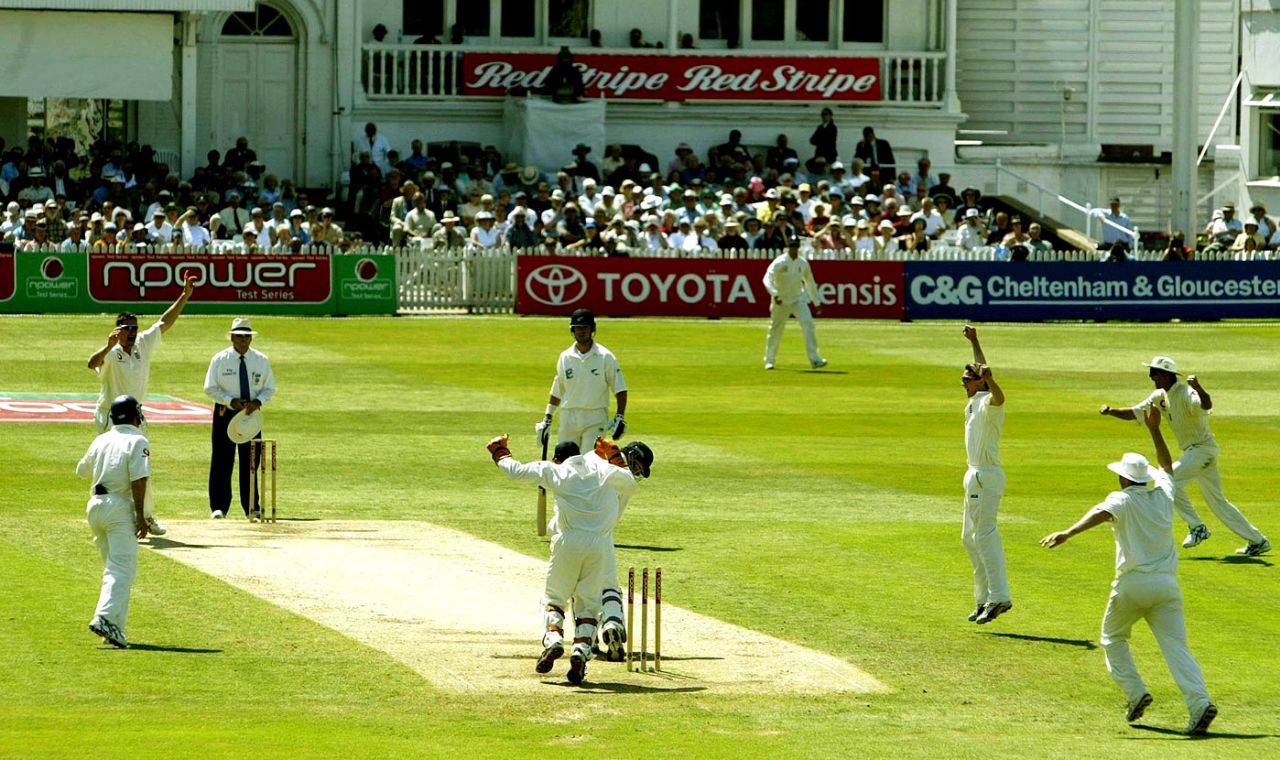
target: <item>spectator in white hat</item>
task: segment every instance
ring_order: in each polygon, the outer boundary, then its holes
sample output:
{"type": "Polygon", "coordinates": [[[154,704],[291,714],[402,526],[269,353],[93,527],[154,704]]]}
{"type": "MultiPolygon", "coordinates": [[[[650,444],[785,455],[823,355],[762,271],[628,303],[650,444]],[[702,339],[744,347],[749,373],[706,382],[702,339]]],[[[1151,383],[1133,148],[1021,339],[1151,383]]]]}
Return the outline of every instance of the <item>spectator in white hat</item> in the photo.
{"type": "Polygon", "coordinates": [[[985,245],[985,236],[981,224],[981,215],[977,208],[970,208],[965,211],[964,218],[964,224],[960,227],[957,238],[957,245],[964,250],[972,250],[985,245]]]}
{"type": "Polygon", "coordinates": [[[877,227],[877,235],[875,239],[875,254],[877,258],[887,258],[891,256],[899,250],[899,246],[896,237],[896,229],[893,223],[887,219],[880,221],[877,227]]]}

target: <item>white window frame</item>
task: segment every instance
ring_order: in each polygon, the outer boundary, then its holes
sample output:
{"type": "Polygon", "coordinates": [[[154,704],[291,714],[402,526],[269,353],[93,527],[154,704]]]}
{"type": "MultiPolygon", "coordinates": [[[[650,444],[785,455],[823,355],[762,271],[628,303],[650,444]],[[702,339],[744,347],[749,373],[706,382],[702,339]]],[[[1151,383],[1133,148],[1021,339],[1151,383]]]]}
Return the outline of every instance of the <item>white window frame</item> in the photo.
{"type": "Polygon", "coordinates": [[[587,25],[588,34],[582,37],[554,37],[550,36],[551,25],[550,20],[550,3],[546,0],[532,0],[541,6],[538,16],[538,22],[541,26],[538,37],[542,39],[545,46],[554,47],[567,46],[571,48],[589,47],[589,39],[590,31],[595,28],[595,16],[596,4],[595,0],[586,0],[588,8],[587,25]]]}
{"type": "MultiPolygon", "coordinates": [[[[796,21],[798,9],[806,0],[784,0],[784,37],[782,41],[752,39],[750,35],[752,23],[752,0],[740,0],[740,27],[742,34],[739,48],[763,50],[790,49],[805,51],[830,50],[850,50],[883,51],[888,47],[889,0],[883,0],[884,11],[882,18],[881,41],[877,43],[843,42],[843,23],[845,12],[850,0],[832,0],[829,7],[829,39],[825,41],[804,41],[796,39],[796,21]]],[[[697,40],[698,47],[727,48],[727,42],[723,40],[697,40]]]]}

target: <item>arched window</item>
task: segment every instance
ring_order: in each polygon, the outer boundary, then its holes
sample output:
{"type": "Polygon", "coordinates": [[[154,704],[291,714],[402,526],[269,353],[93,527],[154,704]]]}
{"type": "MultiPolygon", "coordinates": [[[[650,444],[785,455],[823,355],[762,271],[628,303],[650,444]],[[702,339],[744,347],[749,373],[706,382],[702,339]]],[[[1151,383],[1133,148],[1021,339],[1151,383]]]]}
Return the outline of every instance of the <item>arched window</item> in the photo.
{"type": "Polygon", "coordinates": [[[222,36],[227,37],[255,37],[288,38],[294,37],[293,28],[281,11],[265,3],[260,3],[254,11],[237,12],[228,17],[222,29],[222,36]]]}

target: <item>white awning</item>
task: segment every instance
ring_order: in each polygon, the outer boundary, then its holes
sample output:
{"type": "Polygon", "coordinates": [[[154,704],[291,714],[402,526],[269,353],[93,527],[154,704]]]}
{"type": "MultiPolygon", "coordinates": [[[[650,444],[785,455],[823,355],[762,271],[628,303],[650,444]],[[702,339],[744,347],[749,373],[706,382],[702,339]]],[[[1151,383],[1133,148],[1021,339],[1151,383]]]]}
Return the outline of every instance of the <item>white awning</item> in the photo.
{"type": "Polygon", "coordinates": [[[1256,92],[1244,101],[1243,105],[1247,107],[1270,108],[1280,108],[1280,92],[1270,91],[1256,92]]]}
{"type": "Polygon", "coordinates": [[[4,0],[3,4],[6,9],[18,9],[75,11],[171,12],[213,12],[252,11],[256,5],[255,0],[4,0]]]}
{"type": "Polygon", "coordinates": [[[154,13],[67,13],[0,10],[0,50],[6,51],[0,58],[0,96],[45,98],[50,97],[149,100],[169,101],[173,96],[173,19],[170,15],[154,13]]]}

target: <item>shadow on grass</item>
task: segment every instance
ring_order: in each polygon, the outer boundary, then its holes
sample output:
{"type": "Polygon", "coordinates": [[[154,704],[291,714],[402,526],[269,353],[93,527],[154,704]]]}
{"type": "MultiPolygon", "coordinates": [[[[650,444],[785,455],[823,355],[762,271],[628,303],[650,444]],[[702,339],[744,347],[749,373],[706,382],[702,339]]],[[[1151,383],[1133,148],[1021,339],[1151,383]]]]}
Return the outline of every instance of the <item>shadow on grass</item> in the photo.
{"type": "MultiPolygon", "coordinates": [[[[1215,739],[1256,739],[1279,738],[1276,734],[1242,734],[1211,731],[1201,735],[1187,736],[1179,730],[1163,727],[1132,724],[1131,728],[1156,734],[1162,737],[1170,737],[1166,740],[1176,739],[1191,741],[1199,741],[1215,739]]],[[[1129,737],[1130,740],[1152,740],[1160,737],[1129,737]]]]}
{"type": "Polygon", "coordinates": [[[634,545],[616,544],[614,548],[621,549],[655,552],[670,552],[681,551],[681,547],[665,547],[646,545],[634,545]]]}
{"type": "Polygon", "coordinates": [[[694,693],[708,690],[703,686],[678,686],[666,687],[637,684],[601,682],[589,681],[582,685],[575,686],[566,681],[555,682],[543,681],[547,685],[571,689],[586,693],[593,693],[604,694],[608,693],[627,694],[656,693],[694,693]]]}
{"type": "Polygon", "coordinates": [[[186,543],[169,539],[151,536],[149,546],[154,549],[161,550],[173,548],[203,549],[210,548],[229,548],[225,545],[210,545],[204,544],[186,543]]]}
{"type": "Polygon", "coordinates": [[[823,368],[821,369],[798,370],[798,372],[806,374],[840,375],[848,375],[849,371],[837,370],[831,370],[823,368]]]}
{"type": "Polygon", "coordinates": [[[1080,647],[1089,650],[1097,649],[1097,644],[1089,640],[1080,640],[1061,638],[1036,636],[1023,634],[982,631],[982,635],[1034,642],[1066,645],[1080,647]]]}
{"type": "Polygon", "coordinates": [[[1224,564],[1239,565],[1256,565],[1266,567],[1274,567],[1273,563],[1256,556],[1228,555],[1223,557],[1203,556],[1191,557],[1187,559],[1198,561],[1220,562],[1224,564]]]}
{"type": "Polygon", "coordinates": [[[185,647],[157,645],[141,643],[130,643],[129,650],[146,651],[169,652],[187,654],[213,654],[220,653],[224,650],[217,649],[189,648],[185,647]]]}

